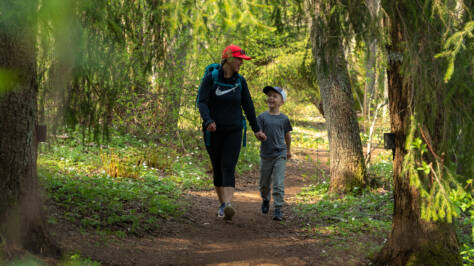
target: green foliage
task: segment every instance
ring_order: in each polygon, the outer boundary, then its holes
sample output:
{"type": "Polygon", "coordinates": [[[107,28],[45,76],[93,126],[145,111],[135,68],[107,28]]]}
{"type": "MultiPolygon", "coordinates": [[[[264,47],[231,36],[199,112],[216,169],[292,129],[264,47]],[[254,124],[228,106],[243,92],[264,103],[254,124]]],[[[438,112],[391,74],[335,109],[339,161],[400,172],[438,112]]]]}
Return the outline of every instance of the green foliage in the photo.
{"type": "Polygon", "coordinates": [[[98,262],[85,258],[80,258],[82,257],[78,254],[72,254],[74,255],[69,255],[62,261],[58,263],[58,266],[99,266],[102,265],[98,262]]]}
{"type": "MultiPolygon", "coordinates": [[[[458,206],[463,199],[468,199],[466,192],[459,182],[460,178],[453,175],[449,168],[443,165],[443,161],[438,158],[433,162],[426,161],[428,151],[427,146],[420,138],[414,137],[416,126],[412,125],[410,134],[408,135],[406,143],[406,148],[408,152],[404,159],[404,167],[401,174],[410,177],[410,184],[416,187],[420,190],[420,194],[423,200],[421,207],[421,215],[423,219],[436,221],[441,220],[451,223],[454,217],[459,217],[461,211],[458,206]]],[[[467,205],[463,205],[465,211],[467,205]]]]}
{"type": "MultiPolygon", "coordinates": [[[[81,132],[72,132],[68,135],[60,135],[54,144],[41,145],[38,163],[39,175],[50,198],[59,209],[58,216],[49,217],[48,221],[54,225],[60,219],[65,219],[82,227],[121,235],[128,234],[140,235],[157,230],[163,219],[178,216],[187,208],[187,204],[179,198],[188,189],[199,190],[212,188],[212,179],[210,175],[210,163],[202,141],[195,143],[196,139],[201,140],[199,135],[184,135],[183,144],[189,149],[185,150],[169,142],[168,146],[145,142],[133,136],[121,135],[114,131],[107,146],[97,144],[81,137],[81,132]]],[[[255,137],[249,135],[247,147],[242,149],[236,172],[242,174],[255,168],[259,161],[259,146],[255,137]]]]}
{"type": "Polygon", "coordinates": [[[468,193],[472,190],[472,179],[467,180],[467,185],[464,189],[450,190],[450,199],[453,203],[455,207],[455,210],[459,216],[457,230],[457,236],[460,243],[460,253],[463,259],[464,265],[472,265],[474,262],[474,201],[472,193],[468,193]]]}
{"type": "MultiPolygon", "coordinates": [[[[3,260],[2,256],[0,256],[0,264],[7,266],[42,266],[47,264],[41,260],[42,258],[33,255],[29,253],[24,254],[20,258],[16,258],[6,261],[3,260]]],[[[62,266],[100,266],[100,263],[86,258],[82,258],[79,254],[73,254],[71,255],[66,255],[62,260],[58,261],[55,265],[62,266]]]]}
{"type": "Polygon", "coordinates": [[[0,262],[2,265],[9,266],[43,266],[44,264],[42,261],[30,254],[26,254],[20,258],[15,258],[11,260],[7,261],[4,261],[3,258],[0,257],[0,262]]]}
{"type": "Polygon", "coordinates": [[[471,10],[461,2],[443,1],[425,1],[422,6],[412,2],[397,3],[388,1],[383,3],[386,13],[395,21],[402,21],[403,40],[392,44],[394,49],[389,57],[392,61],[397,58],[402,59],[400,72],[403,78],[403,85],[408,101],[408,107],[407,136],[404,149],[408,152],[404,159],[402,176],[410,178],[410,184],[418,189],[422,198],[422,218],[429,220],[450,222],[459,215],[450,196],[450,192],[462,193],[466,180],[472,176],[472,143],[473,127],[472,119],[474,94],[472,88],[472,64],[473,60],[472,25],[471,10]]]}
{"type": "Polygon", "coordinates": [[[374,232],[380,235],[385,235],[391,227],[391,217],[393,210],[393,202],[391,193],[376,193],[365,191],[358,196],[348,195],[343,198],[334,197],[328,194],[329,182],[324,181],[318,184],[305,187],[301,193],[297,196],[299,201],[296,210],[299,216],[303,217],[307,221],[308,231],[320,235],[327,235],[330,237],[336,237],[351,238],[359,234],[366,232],[374,232]]]}
{"type": "Polygon", "coordinates": [[[113,231],[122,231],[134,234],[140,234],[157,229],[157,218],[173,216],[181,213],[177,201],[179,194],[174,183],[158,178],[145,178],[139,182],[130,180],[119,180],[105,176],[75,176],[70,173],[66,176],[45,171],[39,171],[51,198],[64,212],[64,218],[87,228],[103,229],[107,228],[113,231]]]}
{"type": "Polygon", "coordinates": [[[171,156],[177,153],[170,152],[175,148],[158,147],[154,144],[146,144],[141,140],[128,136],[112,135],[109,148],[104,146],[99,147],[93,143],[81,142],[80,133],[76,133],[66,138],[58,138],[58,142],[50,147],[44,146],[40,147],[41,152],[38,161],[39,175],[51,199],[63,214],[58,217],[50,217],[49,222],[54,223],[59,219],[67,219],[85,228],[95,228],[99,230],[108,230],[112,232],[140,235],[144,233],[156,230],[161,220],[170,217],[180,215],[187,206],[179,199],[182,191],[188,188],[201,189],[210,187],[211,181],[202,162],[199,149],[183,156],[176,155],[166,171],[151,165],[153,158],[148,156],[152,150],[171,156]]]}
{"type": "Polygon", "coordinates": [[[471,245],[465,244],[462,245],[460,249],[461,250],[460,253],[463,260],[463,265],[467,266],[472,265],[474,264],[474,250],[473,245],[471,240],[471,245]]]}
{"type": "Polygon", "coordinates": [[[463,29],[452,34],[445,42],[443,47],[444,51],[435,55],[435,58],[443,57],[447,58],[449,63],[444,78],[444,82],[448,82],[451,78],[454,72],[456,56],[463,50],[468,50],[472,51],[474,48],[470,39],[474,38],[473,31],[474,33],[474,21],[470,21],[465,24],[463,29]]]}

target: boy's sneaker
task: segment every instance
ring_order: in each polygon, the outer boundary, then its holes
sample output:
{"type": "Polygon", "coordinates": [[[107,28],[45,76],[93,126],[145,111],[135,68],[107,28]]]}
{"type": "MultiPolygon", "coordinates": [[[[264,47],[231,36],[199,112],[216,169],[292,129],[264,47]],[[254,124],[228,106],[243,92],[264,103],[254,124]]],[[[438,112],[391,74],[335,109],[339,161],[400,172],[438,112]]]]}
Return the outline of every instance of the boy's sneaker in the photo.
{"type": "Polygon", "coordinates": [[[267,214],[269,211],[269,201],[267,200],[263,200],[261,207],[261,210],[263,214],[267,214]]]}
{"type": "Polygon", "coordinates": [[[217,217],[219,218],[223,218],[224,217],[224,213],[225,203],[222,203],[219,208],[217,213],[217,217]]]}
{"type": "Polygon", "coordinates": [[[280,221],[284,220],[283,219],[282,214],[280,208],[275,208],[274,213],[273,220],[280,221]]]}
{"type": "Polygon", "coordinates": [[[224,220],[232,220],[233,215],[234,217],[235,211],[232,206],[230,202],[226,203],[225,202],[224,215],[224,220]]]}

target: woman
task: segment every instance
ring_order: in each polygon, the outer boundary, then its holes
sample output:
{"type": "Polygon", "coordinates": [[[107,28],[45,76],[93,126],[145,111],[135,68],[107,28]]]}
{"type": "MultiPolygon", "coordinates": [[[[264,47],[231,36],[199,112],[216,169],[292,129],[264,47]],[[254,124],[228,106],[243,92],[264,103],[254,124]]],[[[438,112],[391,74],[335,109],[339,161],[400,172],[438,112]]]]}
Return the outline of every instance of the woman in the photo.
{"type": "Polygon", "coordinates": [[[222,217],[226,220],[231,220],[235,212],[231,204],[235,188],[235,169],[239,155],[242,137],[243,122],[242,107],[245,112],[247,118],[258,140],[265,140],[265,135],[260,129],[257,123],[253,102],[245,79],[238,73],[244,60],[251,60],[239,46],[235,45],[229,45],[222,51],[222,61],[217,74],[217,81],[213,79],[212,72],[205,76],[202,82],[199,97],[199,109],[203,122],[203,129],[205,136],[206,148],[208,152],[212,163],[214,183],[215,188],[220,205],[218,209],[217,216],[222,217]]]}

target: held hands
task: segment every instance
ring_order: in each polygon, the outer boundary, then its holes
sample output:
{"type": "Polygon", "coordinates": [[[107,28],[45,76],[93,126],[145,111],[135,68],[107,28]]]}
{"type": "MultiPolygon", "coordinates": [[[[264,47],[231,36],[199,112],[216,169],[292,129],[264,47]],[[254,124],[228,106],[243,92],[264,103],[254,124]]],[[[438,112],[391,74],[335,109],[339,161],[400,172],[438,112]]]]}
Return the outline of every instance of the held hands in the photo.
{"type": "Polygon", "coordinates": [[[208,130],[206,131],[212,132],[216,131],[216,124],[217,123],[213,122],[209,124],[206,129],[208,130]]]}
{"type": "Polygon", "coordinates": [[[287,160],[291,159],[292,155],[290,151],[287,151],[287,160]]]}
{"type": "Polygon", "coordinates": [[[258,140],[262,141],[266,141],[267,138],[264,132],[263,134],[263,131],[259,130],[261,131],[256,132],[255,135],[258,140]]]}
{"type": "MultiPolygon", "coordinates": [[[[256,138],[261,141],[266,141],[266,135],[262,132],[264,131],[259,131],[255,133],[256,138]]],[[[206,129],[208,130],[206,131],[212,132],[216,131],[216,126],[215,122],[213,122],[209,124],[206,129]]]]}

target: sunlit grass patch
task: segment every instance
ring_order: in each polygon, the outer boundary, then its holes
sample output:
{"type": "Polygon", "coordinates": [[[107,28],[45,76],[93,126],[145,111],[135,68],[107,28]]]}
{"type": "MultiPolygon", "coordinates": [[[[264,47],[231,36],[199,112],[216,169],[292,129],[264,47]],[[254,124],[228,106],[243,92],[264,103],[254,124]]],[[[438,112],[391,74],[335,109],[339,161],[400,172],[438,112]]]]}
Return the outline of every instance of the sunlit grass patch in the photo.
{"type": "Polygon", "coordinates": [[[112,136],[110,143],[104,146],[84,144],[77,135],[72,134],[67,137],[61,138],[48,149],[44,146],[38,160],[39,175],[48,193],[49,198],[59,207],[60,213],[59,217],[50,217],[50,223],[55,223],[60,219],[66,219],[83,227],[114,232],[119,235],[130,234],[141,234],[156,230],[161,220],[176,216],[180,216],[186,207],[186,203],[179,199],[185,189],[211,189],[212,179],[209,175],[207,161],[202,160],[204,151],[197,147],[189,149],[188,153],[179,153],[175,147],[159,146],[153,143],[147,143],[130,136],[112,136]]]}
{"type": "Polygon", "coordinates": [[[64,175],[40,168],[39,174],[44,183],[50,198],[63,212],[61,216],[66,219],[83,227],[99,229],[109,228],[113,231],[121,231],[134,234],[140,234],[157,229],[158,219],[179,215],[182,211],[182,207],[179,201],[180,191],[174,182],[156,177],[145,178],[138,180],[126,178],[120,179],[107,176],[98,176],[64,175]]]}
{"type": "Polygon", "coordinates": [[[74,254],[72,255],[68,255],[61,261],[56,265],[61,266],[99,266],[102,264],[101,263],[85,258],[82,257],[78,254],[74,254]]]}
{"type": "Polygon", "coordinates": [[[357,196],[349,194],[342,198],[331,196],[328,192],[329,185],[327,181],[323,181],[322,183],[305,187],[301,193],[297,196],[298,201],[295,210],[297,214],[305,220],[304,230],[309,234],[318,234],[325,235],[329,237],[354,237],[361,233],[375,233],[386,234],[390,228],[393,205],[391,193],[373,193],[366,190],[357,196]]]}
{"type": "Polygon", "coordinates": [[[314,128],[312,127],[294,126],[292,133],[291,131],[292,137],[292,142],[294,146],[300,148],[323,149],[328,149],[327,131],[323,129],[314,128]]]}
{"type": "MultiPolygon", "coordinates": [[[[391,224],[391,217],[393,210],[393,200],[392,193],[384,189],[378,190],[369,188],[365,189],[355,188],[354,194],[350,194],[340,197],[329,194],[329,185],[330,181],[329,177],[324,174],[315,179],[297,195],[297,204],[294,209],[305,221],[304,230],[311,235],[324,235],[329,237],[348,238],[354,238],[362,234],[368,233],[382,236],[386,234],[390,228],[391,224]]],[[[390,182],[392,180],[391,173],[392,169],[391,162],[386,160],[386,156],[376,157],[369,172],[381,179],[380,183],[390,182]]]]}

